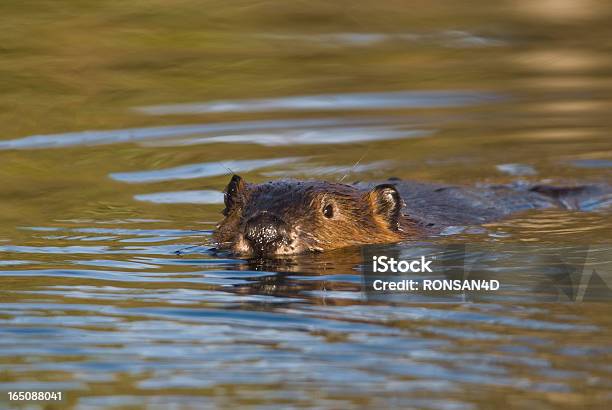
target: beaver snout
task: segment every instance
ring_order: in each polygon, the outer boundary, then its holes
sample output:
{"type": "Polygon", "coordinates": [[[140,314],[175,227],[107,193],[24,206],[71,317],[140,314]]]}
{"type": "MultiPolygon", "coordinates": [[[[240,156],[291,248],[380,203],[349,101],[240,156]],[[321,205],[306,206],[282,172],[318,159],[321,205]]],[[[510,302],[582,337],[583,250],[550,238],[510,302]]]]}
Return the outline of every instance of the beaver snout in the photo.
{"type": "Polygon", "coordinates": [[[244,237],[249,243],[256,254],[263,254],[274,253],[275,249],[280,243],[285,242],[288,238],[289,230],[287,224],[282,220],[276,216],[266,212],[263,212],[249,219],[245,226],[244,237]]]}

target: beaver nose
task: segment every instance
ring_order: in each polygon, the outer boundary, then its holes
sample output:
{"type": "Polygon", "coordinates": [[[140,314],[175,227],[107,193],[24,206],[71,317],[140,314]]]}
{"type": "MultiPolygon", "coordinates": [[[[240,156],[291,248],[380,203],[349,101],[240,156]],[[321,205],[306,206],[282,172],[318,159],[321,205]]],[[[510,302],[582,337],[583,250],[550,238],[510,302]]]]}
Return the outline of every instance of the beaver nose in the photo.
{"type": "Polygon", "coordinates": [[[256,251],[260,252],[265,250],[274,244],[286,237],[287,233],[287,226],[280,218],[268,213],[261,213],[249,219],[246,224],[245,231],[245,237],[251,244],[256,251]]]}

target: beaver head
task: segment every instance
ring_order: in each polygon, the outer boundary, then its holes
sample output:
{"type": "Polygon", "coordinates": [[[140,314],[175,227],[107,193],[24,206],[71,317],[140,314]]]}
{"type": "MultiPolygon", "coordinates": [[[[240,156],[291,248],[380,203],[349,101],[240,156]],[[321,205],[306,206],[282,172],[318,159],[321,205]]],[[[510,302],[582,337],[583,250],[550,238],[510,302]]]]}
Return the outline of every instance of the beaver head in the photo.
{"type": "Polygon", "coordinates": [[[239,175],[234,175],[225,190],[225,208],[223,212],[224,218],[214,233],[214,239],[220,249],[228,249],[238,254],[256,256],[286,255],[312,251],[324,251],[354,245],[397,242],[405,238],[409,229],[406,218],[401,214],[403,203],[396,188],[390,184],[380,184],[367,192],[350,185],[320,181],[279,180],[260,184],[247,184],[239,175]]]}

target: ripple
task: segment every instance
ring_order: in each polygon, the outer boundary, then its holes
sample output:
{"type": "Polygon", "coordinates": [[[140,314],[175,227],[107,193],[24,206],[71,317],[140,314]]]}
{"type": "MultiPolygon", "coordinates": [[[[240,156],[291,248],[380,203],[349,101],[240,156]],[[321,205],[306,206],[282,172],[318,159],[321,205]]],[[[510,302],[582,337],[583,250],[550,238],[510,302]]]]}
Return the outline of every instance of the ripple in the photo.
{"type": "Polygon", "coordinates": [[[132,269],[136,270],[143,269],[156,269],[160,266],[136,262],[121,261],[111,260],[87,260],[85,261],[73,261],[72,263],[80,265],[92,266],[103,267],[107,267],[121,269],[132,269]]]}
{"type": "Polygon", "coordinates": [[[205,204],[223,204],[224,200],[224,196],[222,192],[209,190],[201,190],[197,191],[176,191],[134,195],[134,200],[157,203],[182,203],[205,204]]]}
{"type": "Polygon", "coordinates": [[[191,236],[200,234],[204,231],[173,229],[150,229],[136,228],[132,229],[124,228],[104,228],[94,227],[90,228],[86,227],[76,228],[50,227],[21,227],[21,229],[33,231],[63,231],[85,233],[104,234],[123,235],[146,236],[158,236],[162,237],[169,236],[191,236]]]}
{"type": "Polygon", "coordinates": [[[5,391],[37,391],[62,392],[76,390],[87,390],[86,384],[81,382],[65,382],[43,381],[22,381],[18,382],[0,382],[0,390],[5,391]]]}
{"type": "Polygon", "coordinates": [[[241,278],[224,275],[215,275],[213,271],[192,272],[186,273],[160,272],[120,271],[85,269],[26,269],[17,271],[2,271],[1,274],[6,276],[23,277],[46,277],[83,278],[91,280],[129,282],[133,282],[140,283],[144,281],[151,283],[183,283],[202,284],[222,286],[227,286],[244,285],[249,284],[253,279],[251,277],[241,278]]]}
{"type": "Polygon", "coordinates": [[[577,160],[571,161],[571,164],[579,168],[593,168],[597,169],[612,168],[612,160],[600,159],[586,159],[582,160],[577,160]]]}
{"type": "Polygon", "coordinates": [[[382,109],[413,108],[432,108],[451,107],[471,105],[499,100],[498,96],[472,91],[395,91],[389,92],[352,93],[336,94],[325,94],[275,98],[225,101],[218,101],[198,103],[173,104],[135,107],[134,110],[147,115],[177,115],[230,112],[299,111],[373,110],[382,109]]]}
{"type": "Polygon", "coordinates": [[[527,319],[510,315],[506,312],[498,315],[477,311],[455,311],[443,309],[401,306],[395,307],[392,313],[386,311],[386,307],[362,306],[357,305],[346,307],[339,307],[332,313],[313,306],[305,307],[305,311],[317,316],[324,313],[326,317],[333,318],[343,317],[346,319],[351,318],[368,319],[372,320],[383,317],[387,319],[413,321],[435,322],[439,321],[452,322],[463,325],[468,323],[485,324],[502,328],[518,328],[538,330],[588,332],[596,331],[598,327],[576,323],[567,323],[563,321],[556,322],[532,319],[527,319]]]}
{"type": "Polygon", "coordinates": [[[392,126],[379,126],[375,127],[367,126],[356,128],[348,127],[342,128],[338,127],[319,130],[312,129],[308,130],[295,130],[271,132],[234,134],[197,138],[177,139],[148,145],[159,146],[182,146],[219,143],[246,144],[256,144],[266,146],[285,146],[331,144],[344,144],[382,140],[391,140],[413,138],[422,138],[431,136],[434,132],[430,130],[411,130],[396,125],[392,126]]]}
{"type": "Polygon", "coordinates": [[[132,183],[139,183],[156,182],[172,180],[190,179],[223,175],[229,172],[249,172],[257,169],[287,164],[299,161],[302,158],[296,157],[288,157],[286,158],[277,158],[250,160],[239,160],[219,162],[211,162],[185,165],[176,167],[157,170],[132,172],[116,173],[109,174],[111,178],[118,181],[132,183]]]}
{"type": "MultiPolygon", "coordinates": [[[[112,300],[121,301],[127,298],[131,300],[163,302],[173,304],[183,304],[197,302],[231,304],[249,302],[256,303],[279,304],[299,301],[299,298],[287,298],[264,295],[240,295],[233,293],[227,293],[216,290],[192,289],[176,289],[172,288],[158,289],[129,289],[113,286],[52,286],[45,290],[39,291],[27,291],[23,293],[38,295],[54,295],[71,298],[94,300],[112,300]]],[[[92,321],[99,318],[88,319],[88,325],[92,321]]]]}
{"type": "Polygon", "coordinates": [[[37,149],[58,148],[83,145],[96,145],[125,143],[209,134],[251,132],[255,130],[294,129],[298,128],[337,127],[348,126],[357,127],[374,123],[384,123],[389,120],[382,118],[356,119],[328,118],[324,119],[307,119],[270,120],[181,125],[107,130],[93,130],[54,134],[34,135],[21,138],[0,140],[0,150],[19,149],[37,149]]]}
{"type": "Polygon", "coordinates": [[[5,266],[24,265],[33,264],[37,262],[25,260],[0,260],[0,266],[5,266]]]}
{"type": "Polygon", "coordinates": [[[390,168],[394,162],[386,160],[362,164],[362,163],[345,166],[338,165],[336,166],[314,166],[311,164],[305,164],[296,166],[295,169],[264,172],[262,172],[262,175],[270,177],[280,178],[290,176],[297,176],[306,177],[321,176],[339,174],[343,175],[378,170],[382,170],[390,168]]]}
{"type": "Polygon", "coordinates": [[[439,45],[446,47],[487,47],[504,45],[505,41],[491,37],[487,37],[460,30],[446,30],[441,32],[423,33],[388,33],[366,32],[349,32],[314,34],[264,34],[259,36],[268,40],[286,41],[293,43],[297,41],[303,42],[314,43],[327,47],[349,46],[358,47],[368,47],[393,42],[432,45],[432,44],[439,45]]]}
{"type": "Polygon", "coordinates": [[[74,246],[76,245],[68,246],[42,246],[38,247],[34,246],[8,245],[0,245],[0,251],[7,252],[42,254],[81,254],[104,253],[110,250],[110,247],[106,246],[74,246]]]}
{"type": "Polygon", "coordinates": [[[512,163],[506,164],[500,164],[495,167],[500,171],[514,176],[525,176],[536,175],[537,171],[532,166],[524,164],[512,163]]]}
{"type": "MultiPolygon", "coordinates": [[[[189,244],[170,244],[166,245],[129,246],[120,247],[102,246],[81,246],[77,245],[61,246],[38,246],[16,245],[4,245],[0,246],[0,252],[28,253],[29,254],[125,254],[168,255],[183,251],[186,247],[190,247],[189,244]]],[[[211,249],[204,246],[199,247],[201,252],[205,252],[211,249]]]]}

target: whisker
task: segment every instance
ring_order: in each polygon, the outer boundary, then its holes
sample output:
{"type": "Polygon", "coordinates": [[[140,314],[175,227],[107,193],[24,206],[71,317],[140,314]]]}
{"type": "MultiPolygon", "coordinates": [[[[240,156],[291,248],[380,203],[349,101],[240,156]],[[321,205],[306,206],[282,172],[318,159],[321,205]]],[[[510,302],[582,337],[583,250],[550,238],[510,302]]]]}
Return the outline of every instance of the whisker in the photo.
{"type": "Polygon", "coordinates": [[[355,163],[351,168],[345,175],[340,178],[338,182],[342,182],[347,176],[354,172],[355,169],[359,164],[365,157],[368,153],[369,153],[370,149],[369,147],[364,153],[355,163]]]}
{"type": "Polygon", "coordinates": [[[235,175],[234,171],[232,170],[222,162],[219,163],[226,169],[227,173],[226,175],[230,176],[235,175]]]}

